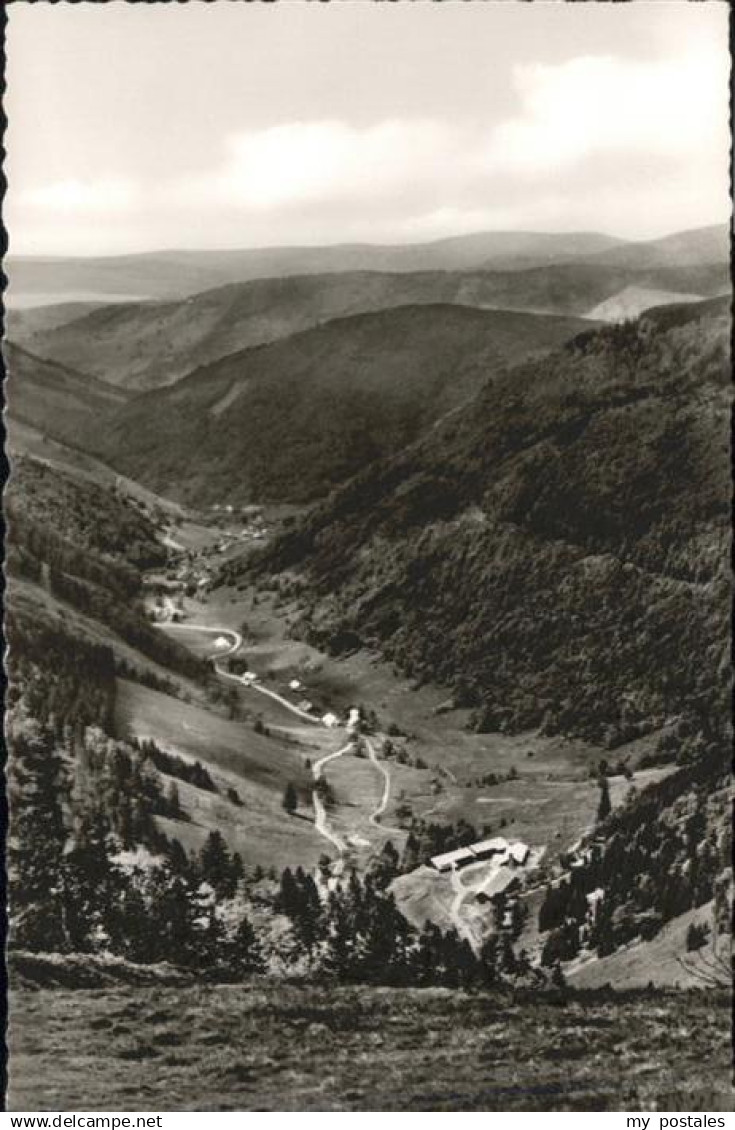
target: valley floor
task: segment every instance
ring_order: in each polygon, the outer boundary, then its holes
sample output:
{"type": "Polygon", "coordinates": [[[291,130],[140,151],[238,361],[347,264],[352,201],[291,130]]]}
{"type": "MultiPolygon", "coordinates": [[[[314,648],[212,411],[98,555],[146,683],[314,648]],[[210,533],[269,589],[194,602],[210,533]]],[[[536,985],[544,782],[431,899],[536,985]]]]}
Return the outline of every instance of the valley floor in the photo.
{"type": "Polygon", "coordinates": [[[9,1040],[11,1055],[9,1110],[141,1110],[327,1111],[731,1110],[729,1007],[726,993],[672,993],[660,992],[573,994],[567,999],[523,992],[484,996],[449,991],[279,985],[257,980],[250,985],[117,985],[103,989],[19,988],[12,994],[9,1040]]]}

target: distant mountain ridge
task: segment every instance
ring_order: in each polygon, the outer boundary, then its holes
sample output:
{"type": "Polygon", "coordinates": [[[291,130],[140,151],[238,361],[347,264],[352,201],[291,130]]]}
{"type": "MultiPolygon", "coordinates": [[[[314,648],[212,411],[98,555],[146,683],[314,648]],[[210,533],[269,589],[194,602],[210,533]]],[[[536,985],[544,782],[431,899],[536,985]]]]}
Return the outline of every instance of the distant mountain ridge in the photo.
{"type": "Polygon", "coordinates": [[[86,301],[111,295],[115,301],[128,292],[132,298],[176,299],[231,282],[290,275],[365,270],[397,272],[429,270],[523,269],[598,256],[612,265],[642,266],[678,264],[695,265],[728,259],[728,234],[725,224],[646,242],[628,242],[600,233],[482,232],[424,243],[397,245],[349,244],[321,247],[281,247],[237,250],[161,251],[119,256],[81,258],[8,256],[5,263],[10,285],[6,301],[11,305],[32,305],[34,295],[45,304],[56,294],[59,302],[81,295],[86,301]]]}
{"type": "Polygon", "coordinates": [[[490,262],[502,269],[519,262],[522,267],[601,252],[621,243],[613,237],[595,233],[481,232],[423,243],[389,245],[353,243],[319,246],[272,247],[260,249],[190,250],[165,250],[126,255],[84,258],[8,256],[5,266],[10,280],[10,297],[41,295],[46,302],[50,294],[58,292],[60,302],[67,291],[119,296],[129,289],[132,298],[179,298],[227,283],[293,275],[361,270],[399,271],[472,269],[490,262]]]}

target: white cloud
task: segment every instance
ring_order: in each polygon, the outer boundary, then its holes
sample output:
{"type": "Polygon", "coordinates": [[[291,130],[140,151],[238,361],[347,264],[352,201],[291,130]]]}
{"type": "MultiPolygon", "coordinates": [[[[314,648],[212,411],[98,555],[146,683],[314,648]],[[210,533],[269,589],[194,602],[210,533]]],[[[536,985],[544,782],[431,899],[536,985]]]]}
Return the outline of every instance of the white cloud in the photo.
{"type": "Polygon", "coordinates": [[[232,133],[221,140],[220,159],[170,178],[135,175],[139,180],[80,176],[78,166],[61,166],[70,176],[23,191],[10,175],[10,226],[14,244],[92,249],[100,242],[121,247],[309,243],[345,240],[416,241],[477,230],[597,228],[621,235],[643,236],[725,219],[729,209],[726,176],[729,147],[726,52],[696,43],[685,53],[662,60],[639,60],[610,55],[577,57],[560,64],[519,66],[512,70],[519,111],[495,126],[491,107],[484,118],[388,118],[364,126],[337,119],[294,120],[232,133]]]}
{"type": "Polygon", "coordinates": [[[114,180],[85,181],[74,179],[68,179],[39,187],[19,194],[17,202],[19,206],[25,206],[43,211],[87,214],[92,213],[114,213],[127,210],[136,205],[141,194],[133,182],[114,180]]]}
{"type": "Polygon", "coordinates": [[[281,207],[356,198],[380,196],[413,189],[418,184],[443,183],[455,176],[450,158],[457,155],[457,144],[449,128],[431,120],[389,120],[361,129],[337,120],[293,122],[262,130],[242,133],[227,140],[227,159],[221,169],[180,186],[178,194],[193,203],[208,200],[248,208],[269,210],[281,207]]]}
{"type": "Polygon", "coordinates": [[[722,157],[727,151],[728,125],[727,118],[728,58],[725,50],[705,52],[701,49],[686,56],[657,62],[629,60],[610,56],[582,57],[557,65],[517,66],[513,78],[522,103],[522,115],[498,126],[492,135],[485,159],[487,169],[524,175],[568,167],[590,157],[612,153],[695,160],[701,155],[722,157]]]}

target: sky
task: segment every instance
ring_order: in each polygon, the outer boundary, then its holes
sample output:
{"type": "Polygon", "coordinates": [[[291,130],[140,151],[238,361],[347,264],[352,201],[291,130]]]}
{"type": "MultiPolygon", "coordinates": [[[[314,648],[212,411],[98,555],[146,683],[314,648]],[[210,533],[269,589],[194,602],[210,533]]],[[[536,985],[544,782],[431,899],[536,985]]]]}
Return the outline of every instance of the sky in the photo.
{"type": "Polygon", "coordinates": [[[727,3],[639,0],[632,4],[432,0],[245,3],[130,4],[114,0],[103,4],[12,3],[7,12],[6,174],[10,183],[4,209],[11,254],[56,255],[118,254],[165,248],[216,248],[349,242],[416,242],[482,230],[602,231],[627,238],[646,238],[728,220],[728,62],[727,3]]]}

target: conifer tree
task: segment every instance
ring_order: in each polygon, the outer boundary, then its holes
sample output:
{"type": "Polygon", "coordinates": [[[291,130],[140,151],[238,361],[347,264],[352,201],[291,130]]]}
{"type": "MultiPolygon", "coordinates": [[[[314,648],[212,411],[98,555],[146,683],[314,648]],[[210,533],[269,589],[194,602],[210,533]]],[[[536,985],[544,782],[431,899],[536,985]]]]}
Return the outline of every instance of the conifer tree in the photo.
{"type": "Polygon", "coordinates": [[[203,880],[211,885],[217,894],[221,897],[228,898],[232,896],[236,884],[231,856],[221,833],[216,829],[211,831],[200,852],[200,872],[203,880]]]}
{"type": "Polygon", "coordinates": [[[67,931],[70,944],[74,950],[94,949],[94,943],[109,939],[116,906],[122,894],[123,877],[110,858],[115,849],[110,833],[109,825],[104,815],[98,811],[82,818],[74,836],[74,845],[63,860],[63,881],[67,931]]]}
{"type": "Polygon", "coordinates": [[[237,976],[245,976],[252,973],[262,973],[265,969],[265,962],[263,957],[262,948],[251,923],[247,917],[243,917],[237,927],[230,946],[230,969],[237,976]]]}
{"type": "Polygon", "coordinates": [[[298,796],[293,783],[289,781],[286,786],[283,796],[282,805],[284,809],[289,815],[293,815],[296,811],[298,807],[298,796]]]}
{"type": "Polygon", "coordinates": [[[15,944],[33,949],[59,949],[66,943],[63,898],[63,854],[67,837],[60,800],[62,792],[62,765],[50,734],[37,724],[26,720],[22,725],[18,725],[11,737],[11,765],[13,797],[8,854],[11,918],[11,939],[15,944]]]}
{"type": "Polygon", "coordinates": [[[598,823],[602,822],[610,815],[612,807],[611,804],[608,781],[606,776],[602,776],[599,781],[600,789],[600,798],[597,813],[597,819],[598,823]]]}

